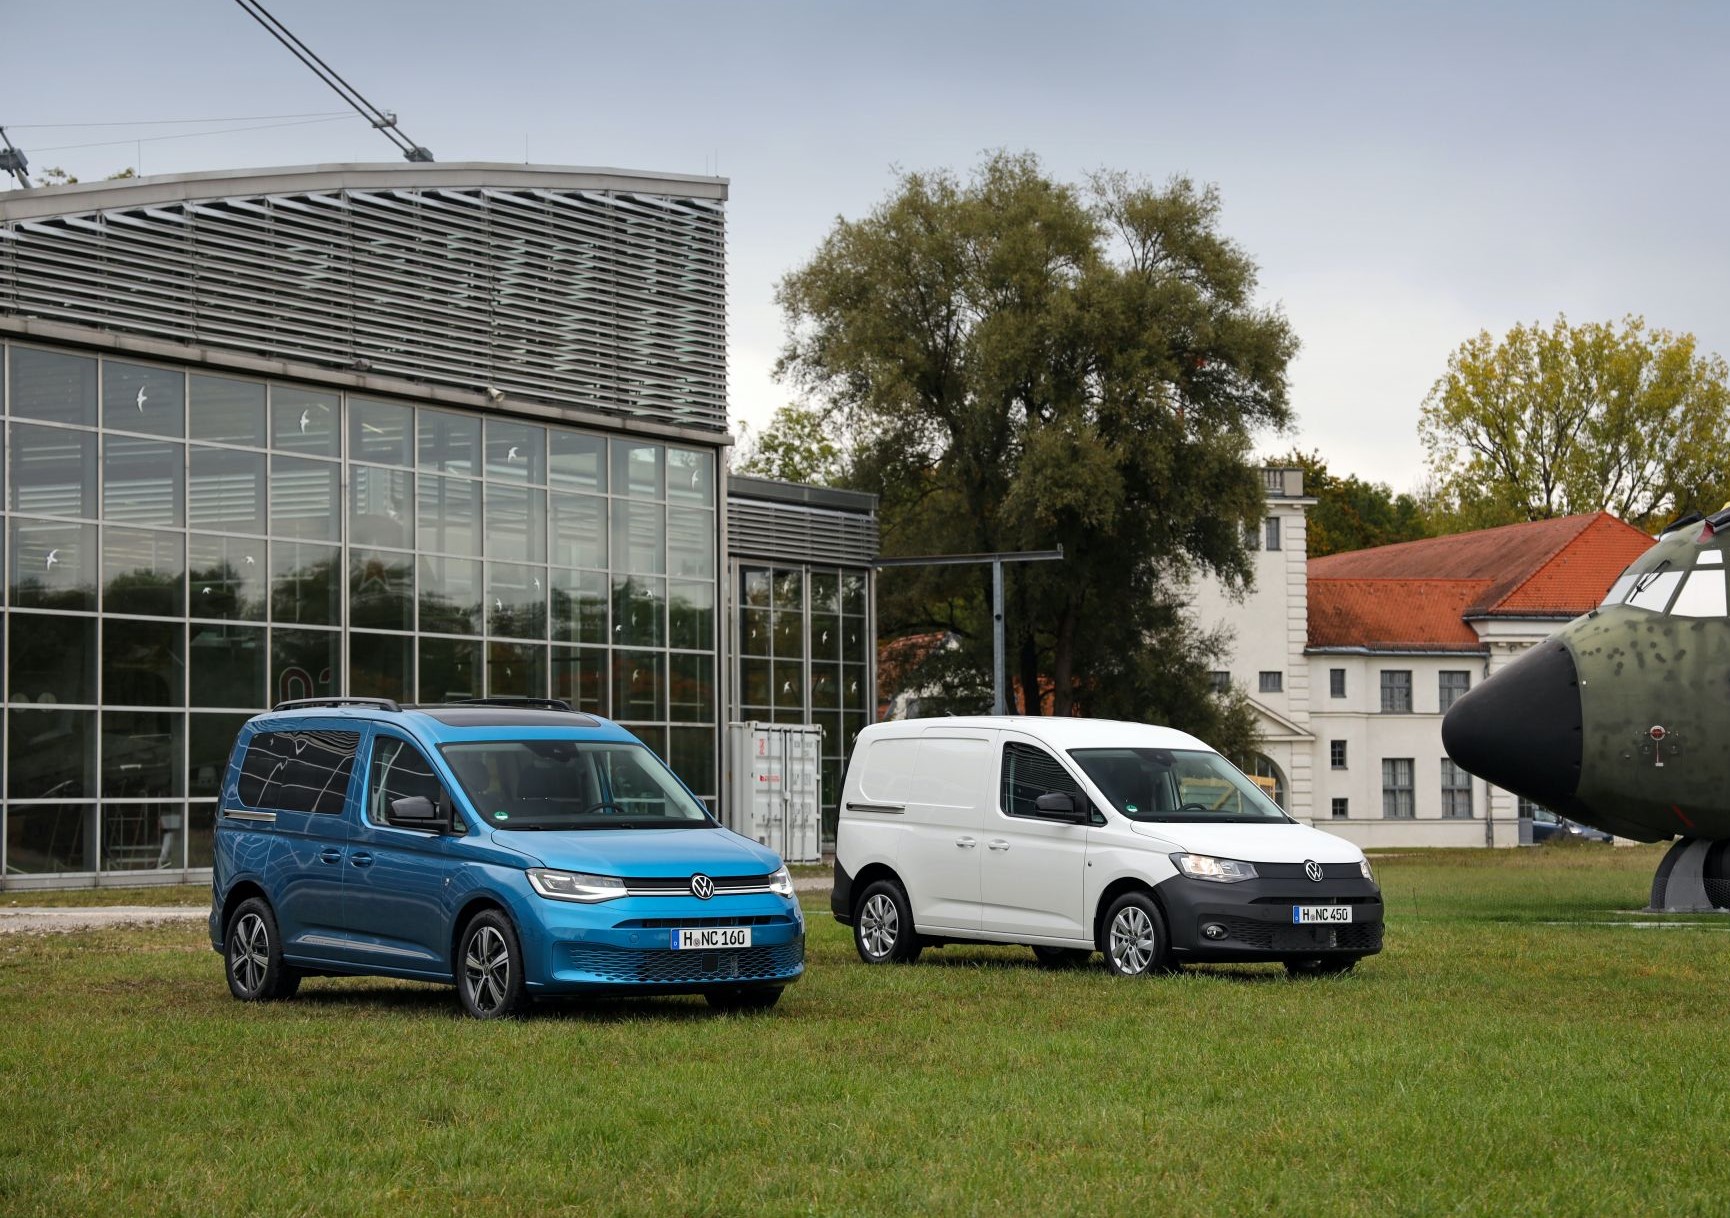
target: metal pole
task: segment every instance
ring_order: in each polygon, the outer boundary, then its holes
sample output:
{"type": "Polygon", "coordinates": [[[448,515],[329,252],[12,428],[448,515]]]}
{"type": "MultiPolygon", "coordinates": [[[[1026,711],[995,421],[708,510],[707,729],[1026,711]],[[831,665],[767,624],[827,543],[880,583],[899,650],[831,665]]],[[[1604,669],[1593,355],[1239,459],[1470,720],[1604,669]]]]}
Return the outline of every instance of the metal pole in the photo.
{"type": "Polygon", "coordinates": [[[1007,713],[1005,689],[1005,647],[1003,569],[1001,557],[992,560],[993,578],[993,648],[994,678],[994,715],[1002,716],[1007,713]]]}

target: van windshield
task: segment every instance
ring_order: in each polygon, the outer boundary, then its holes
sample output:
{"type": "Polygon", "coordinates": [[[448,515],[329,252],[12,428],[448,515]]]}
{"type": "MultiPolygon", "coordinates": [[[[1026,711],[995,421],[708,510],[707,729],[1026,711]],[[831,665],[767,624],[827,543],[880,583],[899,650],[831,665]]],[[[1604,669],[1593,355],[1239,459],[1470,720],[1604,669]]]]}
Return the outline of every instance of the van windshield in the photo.
{"type": "Polygon", "coordinates": [[[515,830],[659,829],[713,827],[715,823],[701,803],[690,795],[660,760],[642,744],[533,739],[446,744],[441,750],[480,818],[492,828],[515,830]]]}
{"type": "Polygon", "coordinates": [[[1119,813],[1133,820],[1148,822],[1247,823],[1284,822],[1291,820],[1255,783],[1216,752],[1120,747],[1070,750],[1071,756],[1119,813]]]}

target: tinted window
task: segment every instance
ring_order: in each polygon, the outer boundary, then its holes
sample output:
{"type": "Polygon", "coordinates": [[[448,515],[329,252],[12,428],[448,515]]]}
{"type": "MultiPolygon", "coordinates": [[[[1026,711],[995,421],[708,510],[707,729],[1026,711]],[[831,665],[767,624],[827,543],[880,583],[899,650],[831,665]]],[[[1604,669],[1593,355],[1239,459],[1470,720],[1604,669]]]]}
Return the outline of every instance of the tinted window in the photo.
{"type": "Polygon", "coordinates": [[[1081,802],[1087,801],[1079,785],[1053,757],[1037,747],[1012,742],[1004,746],[1000,793],[1000,806],[1007,815],[1038,819],[1036,801],[1040,795],[1053,792],[1071,793],[1081,802]]]}
{"type": "Polygon", "coordinates": [[[443,794],[442,785],[429,762],[417,748],[402,740],[381,736],[375,741],[367,793],[367,817],[373,824],[390,824],[389,810],[393,801],[417,796],[426,798],[437,807],[443,794]]]}
{"type": "Polygon", "coordinates": [[[338,731],[260,733],[248,745],[237,790],[242,803],[252,807],[338,815],[342,814],[360,734],[338,731]]]}

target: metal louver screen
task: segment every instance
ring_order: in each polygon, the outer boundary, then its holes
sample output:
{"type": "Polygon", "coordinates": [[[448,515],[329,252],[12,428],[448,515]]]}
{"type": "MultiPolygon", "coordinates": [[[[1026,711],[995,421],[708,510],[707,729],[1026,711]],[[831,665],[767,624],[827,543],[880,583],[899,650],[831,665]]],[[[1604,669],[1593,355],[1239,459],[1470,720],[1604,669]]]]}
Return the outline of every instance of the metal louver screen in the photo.
{"type": "Polygon", "coordinates": [[[0,311],[228,351],[400,377],[475,391],[490,387],[525,398],[687,427],[725,431],[724,210],[717,200],[610,191],[477,187],[314,191],[177,202],[8,221],[0,226],[0,311]]]}
{"type": "Polygon", "coordinates": [[[728,553],[780,560],[797,560],[844,565],[869,566],[877,556],[878,532],[875,517],[746,499],[735,497],[728,499],[728,553]]]}

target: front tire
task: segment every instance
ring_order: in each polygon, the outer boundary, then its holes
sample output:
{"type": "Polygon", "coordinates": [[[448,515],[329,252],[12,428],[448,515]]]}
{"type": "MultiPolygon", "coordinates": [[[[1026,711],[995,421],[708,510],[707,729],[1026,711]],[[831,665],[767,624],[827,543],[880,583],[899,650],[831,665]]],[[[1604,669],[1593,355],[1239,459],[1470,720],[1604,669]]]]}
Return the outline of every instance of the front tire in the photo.
{"type": "Polygon", "coordinates": [[[1311,957],[1285,961],[1285,969],[1291,978],[1311,978],[1343,975],[1352,971],[1357,963],[1358,957],[1311,957]]]}
{"type": "Polygon", "coordinates": [[[1149,896],[1141,892],[1130,892],[1119,897],[1108,909],[1104,919],[1101,947],[1109,970],[1116,976],[1133,978],[1168,971],[1170,967],[1169,939],[1160,910],[1149,896]]]}
{"type": "Polygon", "coordinates": [[[261,898],[253,897],[243,902],[232,915],[225,933],[225,971],[231,994],[240,1001],[271,1001],[291,998],[298,989],[301,974],[283,961],[279,929],[270,906],[261,898]]]}
{"type": "Polygon", "coordinates": [[[855,949],[866,964],[913,963],[920,955],[923,946],[914,928],[909,899],[900,884],[892,880],[879,880],[868,886],[861,895],[854,920],[855,949]]]}
{"type": "Polygon", "coordinates": [[[768,987],[738,988],[705,991],[705,997],[711,1007],[724,1012],[760,1012],[772,1009],[778,1002],[782,993],[782,987],[768,987]]]}
{"type": "Polygon", "coordinates": [[[509,919],[495,910],[487,910],[474,917],[465,928],[459,948],[456,975],[458,993],[465,1012],[472,1017],[485,1020],[510,1018],[520,1013],[526,1005],[526,994],[522,968],[522,954],[518,937],[509,919]]]}

